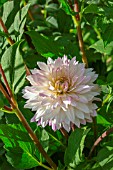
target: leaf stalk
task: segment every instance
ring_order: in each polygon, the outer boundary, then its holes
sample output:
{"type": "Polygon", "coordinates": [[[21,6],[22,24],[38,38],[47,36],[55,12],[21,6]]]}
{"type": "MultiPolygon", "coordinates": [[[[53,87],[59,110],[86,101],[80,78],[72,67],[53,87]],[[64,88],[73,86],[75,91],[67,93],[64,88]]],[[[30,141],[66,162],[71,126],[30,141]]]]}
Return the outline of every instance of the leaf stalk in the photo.
{"type": "Polygon", "coordinates": [[[111,133],[113,133],[113,127],[111,127],[111,128],[104,132],[94,143],[90,151],[88,158],[89,160],[91,158],[92,154],[94,151],[97,145],[106,137],[111,133]]]}

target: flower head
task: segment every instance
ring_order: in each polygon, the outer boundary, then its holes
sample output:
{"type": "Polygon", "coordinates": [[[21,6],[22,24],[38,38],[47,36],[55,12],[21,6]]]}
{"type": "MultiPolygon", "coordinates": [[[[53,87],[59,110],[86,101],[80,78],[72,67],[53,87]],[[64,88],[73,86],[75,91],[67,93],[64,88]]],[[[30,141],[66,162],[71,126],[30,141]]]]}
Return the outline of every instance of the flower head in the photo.
{"type": "Polygon", "coordinates": [[[31,71],[32,75],[27,76],[27,78],[30,82],[32,86],[26,86],[22,93],[24,93],[23,98],[28,99],[25,105],[25,108],[30,108],[36,112],[34,116],[30,121],[35,122],[43,127],[45,127],[48,123],[54,131],[63,127],[66,131],[70,131],[72,125],[74,124],[78,127],[80,127],[80,124],[86,124],[86,122],[92,122],[92,117],[96,116],[96,111],[97,107],[95,103],[92,102],[99,99],[94,96],[99,95],[99,89],[98,85],[93,83],[96,80],[97,76],[92,68],[85,68],[85,64],[77,62],[75,57],[70,60],[65,55],[63,58],[59,58],[54,61],[48,57],[47,64],[40,62],[37,63],[40,69],[35,69],[31,71]]]}

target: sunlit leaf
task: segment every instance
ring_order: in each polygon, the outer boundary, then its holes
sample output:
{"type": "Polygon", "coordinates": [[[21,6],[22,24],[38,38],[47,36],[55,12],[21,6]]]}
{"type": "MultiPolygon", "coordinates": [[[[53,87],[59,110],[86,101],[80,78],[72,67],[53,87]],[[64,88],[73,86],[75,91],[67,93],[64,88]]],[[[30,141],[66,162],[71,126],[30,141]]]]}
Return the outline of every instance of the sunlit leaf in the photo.
{"type": "Polygon", "coordinates": [[[82,150],[83,152],[85,138],[89,130],[90,129],[83,128],[85,129],[77,129],[73,132],[72,133],[69,138],[68,142],[68,146],[65,153],[64,159],[65,165],[72,167],[76,167],[76,165],[77,165],[81,162],[82,162],[83,157],[82,154],[82,150]]]}
{"type": "Polygon", "coordinates": [[[23,169],[28,169],[39,165],[37,160],[34,155],[33,152],[35,153],[35,149],[34,145],[31,140],[29,136],[28,137],[28,133],[24,130],[22,126],[18,124],[19,125],[0,125],[0,138],[4,143],[6,151],[7,151],[6,156],[9,163],[16,168],[23,169]],[[15,157],[16,154],[16,159],[15,157]]]}
{"type": "Polygon", "coordinates": [[[23,85],[25,81],[25,68],[22,56],[19,49],[20,48],[19,43],[17,43],[13,45],[7,49],[3,55],[1,60],[1,64],[5,73],[7,80],[12,90],[16,94],[18,93],[20,89],[23,85]]]}
{"type": "Polygon", "coordinates": [[[108,126],[112,124],[106,120],[102,115],[98,114],[97,119],[97,123],[103,125],[104,126],[108,126]]]}
{"type": "Polygon", "coordinates": [[[75,13],[71,8],[68,2],[66,1],[68,0],[58,0],[61,4],[61,6],[65,12],[69,15],[75,15],[75,13]]]}
{"type": "Polygon", "coordinates": [[[87,13],[85,14],[90,13],[94,13],[98,14],[100,12],[98,6],[95,4],[91,4],[89,5],[85,8],[84,9],[84,13],[87,13]]]}

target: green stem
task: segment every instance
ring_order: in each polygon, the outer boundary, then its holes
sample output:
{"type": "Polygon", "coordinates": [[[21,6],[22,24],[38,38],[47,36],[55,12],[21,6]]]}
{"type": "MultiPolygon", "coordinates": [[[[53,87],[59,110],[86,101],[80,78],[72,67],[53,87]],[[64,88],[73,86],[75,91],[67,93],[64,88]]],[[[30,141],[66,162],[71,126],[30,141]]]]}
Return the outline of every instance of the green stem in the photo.
{"type": "Polygon", "coordinates": [[[45,165],[41,163],[39,163],[40,166],[48,170],[54,170],[45,165]]]}
{"type": "Polygon", "coordinates": [[[51,134],[48,132],[48,133],[51,137],[52,138],[56,141],[61,145],[64,147],[65,147],[65,145],[55,137],[51,134]]]}
{"type": "Polygon", "coordinates": [[[6,106],[3,107],[5,108],[0,108],[1,111],[4,112],[12,114],[15,113],[12,109],[6,106]]]}
{"type": "Polygon", "coordinates": [[[101,35],[98,29],[94,26],[93,27],[94,31],[96,32],[97,36],[98,39],[102,39],[101,35]]]}

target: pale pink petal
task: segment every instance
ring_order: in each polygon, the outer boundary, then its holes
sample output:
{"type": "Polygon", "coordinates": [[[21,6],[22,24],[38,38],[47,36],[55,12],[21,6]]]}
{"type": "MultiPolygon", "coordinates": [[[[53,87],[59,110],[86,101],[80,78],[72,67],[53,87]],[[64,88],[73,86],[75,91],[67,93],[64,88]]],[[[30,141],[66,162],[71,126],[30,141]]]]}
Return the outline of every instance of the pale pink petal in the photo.
{"type": "Polygon", "coordinates": [[[37,64],[41,70],[45,71],[46,73],[46,71],[49,72],[49,68],[48,67],[45,63],[41,62],[37,62],[37,64]]]}
{"type": "Polygon", "coordinates": [[[48,125],[55,131],[63,127],[68,133],[71,129],[73,124],[74,125],[80,128],[80,124],[86,124],[86,122],[92,122],[92,117],[97,116],[96,110],[98,106],[93,102],[100,100],[95,96],[99,95],[101,90],[97,84],[94,84],[94,82],[97,78],[98,75],[94,72],[92,68],[85,68],[85,64],[77,62],[75,57],[70,60],[64,54],[64,57],[53,60],[49,57],[46,64],[42,62],[38,62],[39,69],[31,70],[31,75],[27,76],[28,81],[30,82],[31,86],[27,86],[23,91],[23,96],[27,101],[24,107],[29,108],[36,112],[34,116],[31,120],[31,122],[36,122],[38,126],[42,126],[43,128],[48,125]]]}

